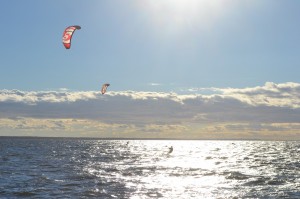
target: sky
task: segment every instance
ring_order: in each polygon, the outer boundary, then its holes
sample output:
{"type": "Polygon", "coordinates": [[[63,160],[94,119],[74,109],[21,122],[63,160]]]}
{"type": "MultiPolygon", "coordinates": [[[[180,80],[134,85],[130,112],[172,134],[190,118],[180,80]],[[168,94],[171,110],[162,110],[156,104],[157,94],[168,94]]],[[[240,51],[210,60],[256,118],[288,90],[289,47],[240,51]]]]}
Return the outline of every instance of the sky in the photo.
{"type": "Polygon", "coordinates": [[[299,80],[300,28],[300,1],[263,0],[218,0],[130,0],[118,1],[104,0],[100,1],[64,0],[39,1],[3,0],[0,7],[0,21],[1,25],[0,38],[0,136],[53,136],[82,137],[210,139],[249,139],[300,140],[300,84],[299,80]],[[73,36],[71,49],[66,50],[62,43],[62,33],[69,25],[80,25],[82,30],[76,30],[73,36]],[[102,83],[110,83],[107,93],[102,95],[100,90],[102,83]]]}

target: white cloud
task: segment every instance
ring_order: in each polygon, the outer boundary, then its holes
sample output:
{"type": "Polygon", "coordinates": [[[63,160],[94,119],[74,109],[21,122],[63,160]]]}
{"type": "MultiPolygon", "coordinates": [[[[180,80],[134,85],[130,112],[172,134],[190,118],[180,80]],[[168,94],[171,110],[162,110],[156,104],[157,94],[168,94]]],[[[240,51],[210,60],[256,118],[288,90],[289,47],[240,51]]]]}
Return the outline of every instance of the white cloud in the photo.
{"type": "Polygon", "coordinates": [[[94,99],[101,95],[101,93],[99,92],[81,92],[53,91],[41,91],[37,92],[33,91],[28,92],[24,91],[14,90],[1,90],[0,93],[0,102],[21,102],[25,104],[34,104],[43,102],[54,103],[71,102],[75,102],[81,100],[87,100],[94,99]]]}
{"type": "Polygon", "coordinates": [[[294,121],[299,112],[300,104],[300,84],[296,83],[291,83],[277,84],[268,82],[263,86],[259,87],[236,89],[238,88],[212,88],[223,93],[219,94],[204,95],[198,94],[181,95],[173,92],[145,92],[125,91],[115,92],[111,91],[104,95],[97,91],[74,92],[62,91],[48,91],[30,92],[14,90],[0,90],[0,117],[16,117],[20,116],[25,117],[58,118],[62,117],[75,118],[101,119],[112,122],[117,120],[132,121],[137,120],[143,123],[158,121],[174,122],[183,121],[206,121],[267,120],[263,117],[268,117],[272,121],[278,121],[287,122],[294,121]]]}
{"type": "Polygon", "coordinates": [[[246,104],[254,106],[264,106],[283,107],[296,108],[300,108],[300,84],[291,82],[276,84],[272,82],[266,82],[264,86],[260,86],[247,88],[214,88],[216,87],[208,88],[192,88],[187,91],[193,92],[210,91],[218,94],[210,95],[211,96],[219,96],[225,98],[230,98],[238,100],[246,104]]]}
{"type": "Polygon", "coordinates": [[[173,135],[182,133],[196,127],[208,132],[227,131],[235,132],[237,130],[250,132],[262,131],[275,132],[276,129],[293,132],[299,127],[300,119],[300,84],[290,82],[279,84],[268,82],[265,85],[251,88],[212,88],[217,94],[195,94],[183,95],[172,92],[147,92],[125,91],[116,92],[110,91],[103,95],[99,91],[71,92],[67,90],[30,92],[14,90],[0,90],[0,117],[3,121],[0,126],[14,129],[50,129],[66,131],[70,129],[74,131],[84,127],[86,132],[119,132],[126,132],[131,136],[142,132],[148,135],[162,136],[162,132],[166,135],[173,131],[173,135]],[[5,126],[4,119],[8,124],[14,121],[14,128],[5,126]],[[22,122],[14,118],[23,118],[22,122]],[[33,126],[32,120],[38,120],[33,126]],[[289,124],[284,126],[274,124],[289,124]],[[77,121],[86,121],[81,124],[77,121]],[[207,129],[201,128],[205,125],[207,129]],[[288,128],[289,125],[294,128],[288,128]]]}
{"type": "Polygon", "coordinates": [[[158,83],[150,83],[147,85],[154,86],[160,86],[162,84],[158,83]]]}

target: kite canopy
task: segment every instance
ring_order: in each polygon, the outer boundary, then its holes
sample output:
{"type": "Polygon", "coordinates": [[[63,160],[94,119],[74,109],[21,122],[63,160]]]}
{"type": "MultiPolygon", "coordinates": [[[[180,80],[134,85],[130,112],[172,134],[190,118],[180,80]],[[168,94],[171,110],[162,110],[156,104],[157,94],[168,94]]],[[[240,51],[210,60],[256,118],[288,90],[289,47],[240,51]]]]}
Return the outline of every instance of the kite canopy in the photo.
{"type": "Polygon", "coordinates": [[[101,91],[101,92],[103,95],[106,91],[108,86],[110,86],[110,84],[106,83],[107,84],[103,84],[101,91]]]}
{"type": "Polygon", "coordinates": [[[71,40],[74,33],[76,29],[79,30],[81,29],[81,27],[77,25],[73,25],[75,26],[70,26],[68,27],[64,30],[62,40],[64,45],[66,49],[70,49],[71,45],[71,40]]]}

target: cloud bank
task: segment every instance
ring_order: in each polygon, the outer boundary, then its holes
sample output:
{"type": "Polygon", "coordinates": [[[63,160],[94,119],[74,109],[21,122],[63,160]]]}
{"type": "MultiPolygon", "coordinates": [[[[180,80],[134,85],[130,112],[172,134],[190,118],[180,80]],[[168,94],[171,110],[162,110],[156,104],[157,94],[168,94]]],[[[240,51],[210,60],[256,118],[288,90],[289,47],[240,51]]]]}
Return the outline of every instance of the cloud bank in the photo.
{"type": "Polygon", "coordinates": [[[277,84],[268,81],[265,85],[249,88],[208,88],[214,93],[207,95],[195,94],[203,88],[192,89],[195,93],[183,95],[171,92],[166,93],[160,92],[110,91],[103,95],[98,91],[71,92],[66,89],[58,91],[36,91],[0,90],[0,128],[5,132],[31,132],[34,136],[36,132],[55,132],[62,131],[67,135],[72,136],[129,137],[145,137],[160,138],[164,137],[185,138],[233,138],[242,137],[250,139],[269,137],[286,137],[293,138],[299,136],[300,126],[300,84],[291,82],[277,84]]]}

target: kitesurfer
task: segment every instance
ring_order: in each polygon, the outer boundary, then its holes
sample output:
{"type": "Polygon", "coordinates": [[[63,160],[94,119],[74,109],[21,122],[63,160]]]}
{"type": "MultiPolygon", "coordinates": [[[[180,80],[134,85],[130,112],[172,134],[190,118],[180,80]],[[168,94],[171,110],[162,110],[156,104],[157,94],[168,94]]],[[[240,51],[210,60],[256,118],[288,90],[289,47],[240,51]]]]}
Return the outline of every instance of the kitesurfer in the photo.
{"type": "Polygon", "coordinates": [[[172,145],[170,148],[169,146],[169,153],[172,153],[173,149],[172,145]]]}

